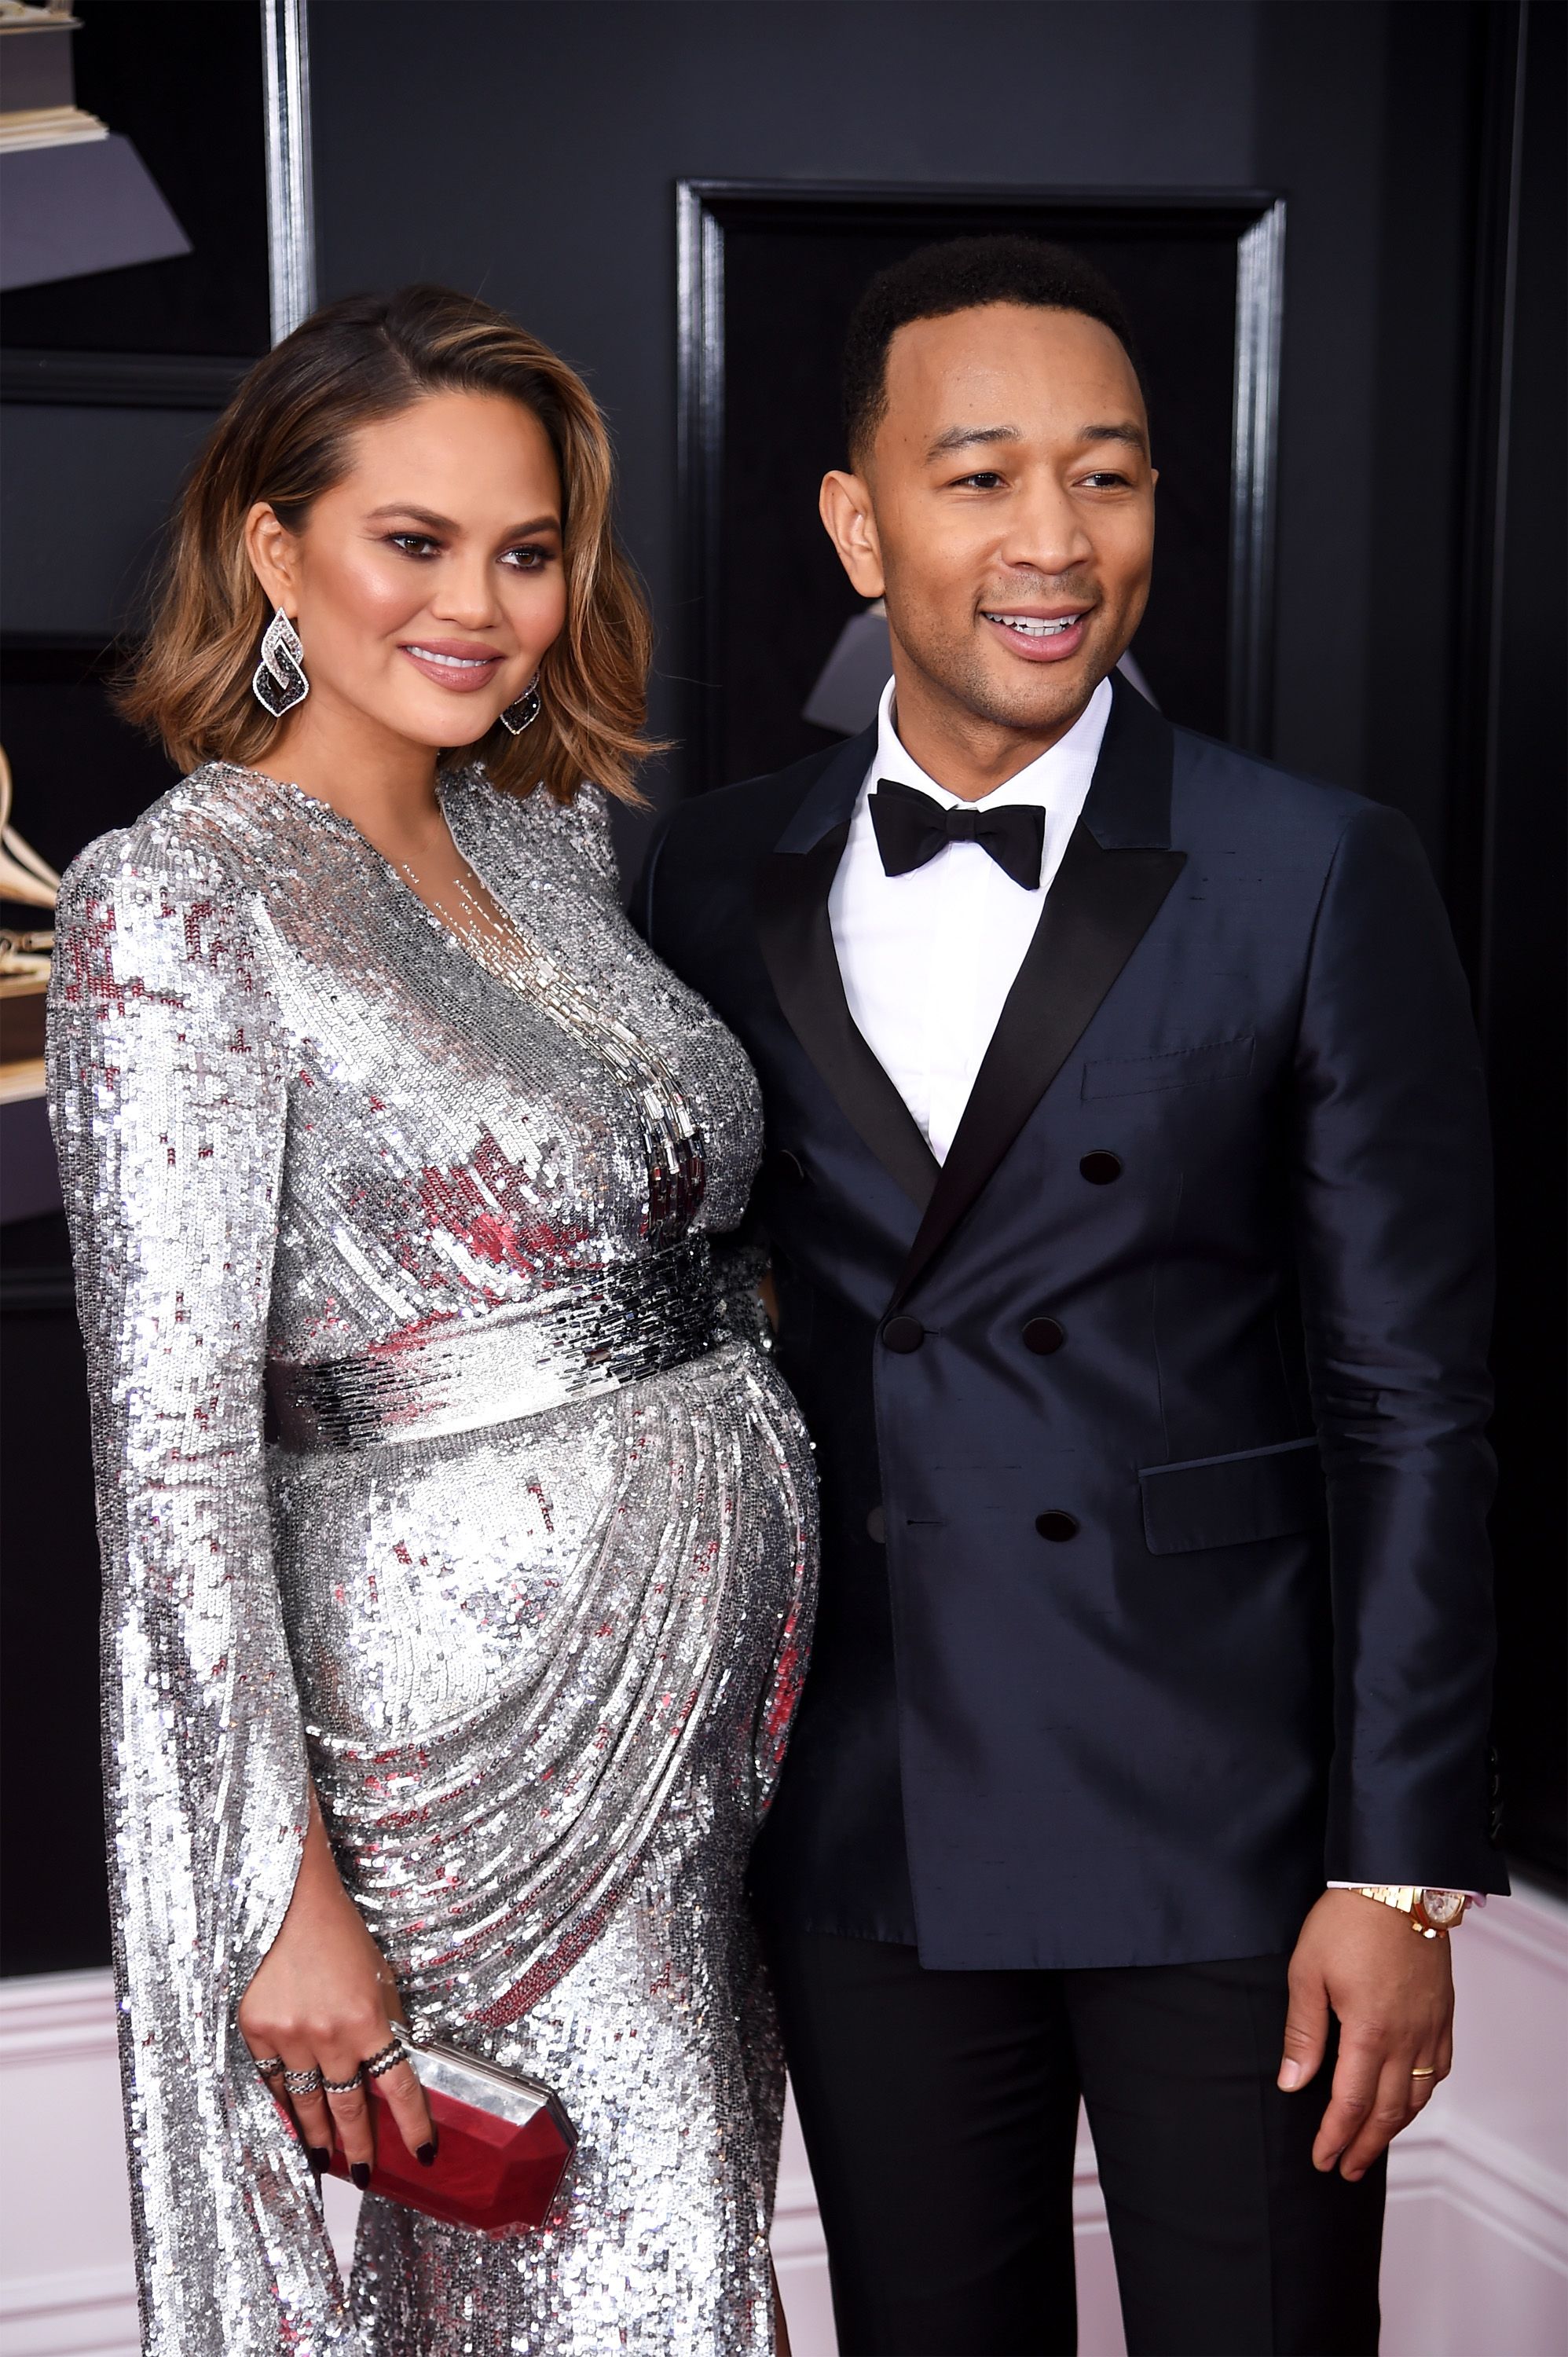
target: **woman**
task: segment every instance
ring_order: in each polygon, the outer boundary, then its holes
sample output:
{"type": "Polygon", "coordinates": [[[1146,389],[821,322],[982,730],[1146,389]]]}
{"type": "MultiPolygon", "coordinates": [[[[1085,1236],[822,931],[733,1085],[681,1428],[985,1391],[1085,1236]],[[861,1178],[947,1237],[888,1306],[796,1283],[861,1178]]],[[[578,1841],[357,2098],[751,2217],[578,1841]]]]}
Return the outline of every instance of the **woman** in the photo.
{"type": "Polygon", "coordinates": [[[90,1365],[104,1571],[105,1742],[132,2173],[147,2347],[167,2357],[254,2352],[768,2352],[774,2344],[766,2232],[782,2076],[740,1896],[743,1861],[775,1773],[803,1665],[816,1545],[807,1448],[789,1395],[752,1343],[726,1331],[707,1238],[739,1220],[758,1146],[758,1096],[741,1049],[629,932],[618,899],[604,795],[629,797],[650,643],[645,614],[611,536],[609,447],[591,397],[564,363],[494,311],[437,289],[327,307],[255,368],[215,431],[183,500],[163,604],[128,703],[192,772],[132,826],[90,845],[65,880],[51,1003],[50,1084],[90,1365]],[[390,2024],[412,2024],[549,2083],[579,2128],[575,2168],[544,2231],[499,2244],[370,2196],[345,2296],[312,2179],[337,2135],[361,2186],[370,2162],[369,2063],[412,2150],[437,2163],[424,2103],[390,2024]],[[285,2069],[301,2142],[274,2104],[285,2069]]]}

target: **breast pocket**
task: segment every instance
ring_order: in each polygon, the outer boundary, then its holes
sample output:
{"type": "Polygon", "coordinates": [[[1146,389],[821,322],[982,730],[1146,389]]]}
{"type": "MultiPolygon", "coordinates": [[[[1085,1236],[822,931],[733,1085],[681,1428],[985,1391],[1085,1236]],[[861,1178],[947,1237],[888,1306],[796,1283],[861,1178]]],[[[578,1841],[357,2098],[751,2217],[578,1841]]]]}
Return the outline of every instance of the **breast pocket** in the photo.
{"type": "Polygon", "coordinates": [[[1080,1092],[1083,1101],[1198,1087],[1245,1079],[1252,1071],[1255,1035],[1251,1034],[1138,1058],[1109,1058],[1090,1060],[1084,1065],[1080,1092]]]}
{"type": "Polygon", "coordinates": [[[1139,1469],[1145,1542],[1152,1555],[1165,1555],[1283,1536],[1316,1528],[1326,1521],[1326,1502],[1317,1440],[1311,1436],[1290,1443],[1139,1469]]]}

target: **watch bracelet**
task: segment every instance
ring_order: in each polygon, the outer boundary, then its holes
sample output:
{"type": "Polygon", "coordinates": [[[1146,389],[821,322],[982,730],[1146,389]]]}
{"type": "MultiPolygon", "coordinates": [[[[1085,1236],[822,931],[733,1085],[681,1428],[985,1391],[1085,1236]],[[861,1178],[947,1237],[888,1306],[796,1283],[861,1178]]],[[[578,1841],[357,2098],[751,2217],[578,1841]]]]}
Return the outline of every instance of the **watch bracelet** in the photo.
{"type": "Polygon", "coordinates": [[[1455,1923],[1461,1922],[1470,1904],[1466,1896],[1451,1923],[1434,1922],[1427,1914],[1423,1903],[1427,1889],[1434,1886],[1352,1886],[1357,1893],[1405,1915],[1413,1932],[1427,1939],[1446,1939],[1455,1923]]]}

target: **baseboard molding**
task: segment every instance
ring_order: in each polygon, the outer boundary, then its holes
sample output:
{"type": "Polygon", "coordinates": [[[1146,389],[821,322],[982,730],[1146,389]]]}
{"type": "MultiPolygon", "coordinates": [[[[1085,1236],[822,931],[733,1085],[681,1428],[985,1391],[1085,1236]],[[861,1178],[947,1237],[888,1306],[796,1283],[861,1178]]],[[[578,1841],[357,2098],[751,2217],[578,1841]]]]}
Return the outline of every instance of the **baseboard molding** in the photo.
{"type": "Polygon", "coordinates": [[[781,2268],[794,2265],[825,2264],[826,2254],[820,2217],[809,2176],[793,2177],[781,2175],[775,2207],[770,2240],[775,2262],[781,2268]]]}
{"type": "Polygon", "coordinates": [[[0,2285],[0,2357],[137,2357],[141,2343],[134,2267],[129,2260],[118,2264],[8,2280],[0,2285]]]}
{"type": "MultiPolygon", "coordinates": [[[[5,2221],[0,2253],[0,2357],[138,2357],[140,2328],[123,2190],[117,2202],[102,2199],[105,2181],[116,2190],[116,2155],[97,2148],[119,2126],[117,2029],[113,1980],[105,1970],[0,1980],[0,2107],[5,2128],[0,2149],[0,2213],[5,2221]],[[85,2098],[90,2104],[98,2174],[93,2194],[76,2193],[80,2214],[71,2222],[70,2250],[39,2253],[34,2235],[38,2131],[52,2126],[59,2139],[69,2143],[70,2124],[61,2112],[81,2114],[85,2098]],[[71,2258],[71,2264],[39,2266],[40,2256],[71,2258]]],[[[60,2178],[51,2170],[50,2197],[58,2197],[60,2178]]]]}
{"type": "Polygon", "coordinates": [[[1425,2134],[1420,2125],[1402,2136],[1391,2172],[1390,2202],[1402,2204],[1432,2197],[1510,2244],[1515,2249],[1568,2280],[1568,2180],[1476,2125],[1458,2132],[1440,2127],[1425,2134]]]}
{"type": "Polygon", "coordinates": [[[113,1978],[107,1969],[0,1979],[0,2072],[14,2066],[117,2057],[117,2030],[113,1978]]]}

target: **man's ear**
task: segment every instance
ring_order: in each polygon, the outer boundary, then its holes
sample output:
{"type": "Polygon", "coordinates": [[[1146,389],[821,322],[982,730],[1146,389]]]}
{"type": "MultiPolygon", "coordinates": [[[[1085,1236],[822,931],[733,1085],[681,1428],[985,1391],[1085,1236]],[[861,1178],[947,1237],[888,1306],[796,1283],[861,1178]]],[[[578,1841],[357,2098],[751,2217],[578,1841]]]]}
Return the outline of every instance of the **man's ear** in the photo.
{"type": "Polygon", "coordinates": [[[882,597],[886,586],[878,538],[865,479],[856,474],[834,470],[823,476],[819,505],[822,523],[857,594],[871,600],[882,597]]]}
{"type": "Polygon", "coordinates": [[[246,518],[243,535],[246,554],[265,596],[274,608],[280,608],[294,619],[298,604],[297,543],[295,535],[282,523],[270,505],[261,501],[252,506],[246,518]]]}

